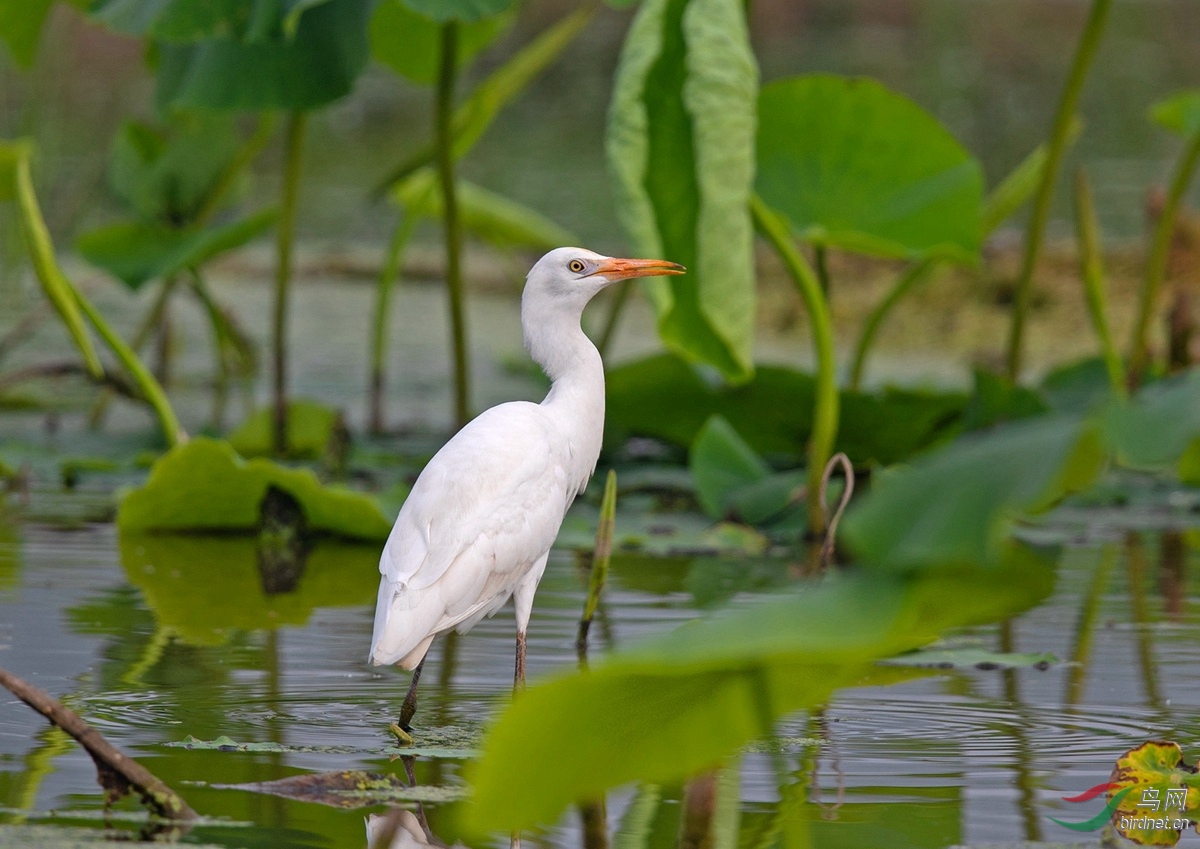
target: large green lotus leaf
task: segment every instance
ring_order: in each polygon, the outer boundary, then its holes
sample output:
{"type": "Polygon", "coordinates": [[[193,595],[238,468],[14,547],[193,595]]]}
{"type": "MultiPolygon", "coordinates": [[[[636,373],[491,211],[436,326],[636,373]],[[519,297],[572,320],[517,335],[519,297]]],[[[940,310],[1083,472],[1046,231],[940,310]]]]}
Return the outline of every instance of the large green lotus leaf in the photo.
{"type": "MultiPolygon", "coordinates": [[[[674,355],[662,354],[609,369],[606,381],[606,444],[612,446],[630,435],[655,437],[686,448],[692,444],[704,423],[715,413],[723,416],[754,451],[799,462],[811,430],[814,399],[814,381],[812,375],[779,366],[759,366],[752,381],[737,386],[719,387],[706,382],[690,365],[674,355]]],[[[842,422],[835,446],[858,464],[871,463],[890,464],[906,458],[953,433],[968,399],[965,394],[888,388],[877,394],[846,391],[841,393],[842,422]]]]}
{"type": "Polygon", "coordinates": [[[297,587],[291,592],[269,593],[264,590],[258,566],[257,541],[252,537],[227,535],[169,535],[132,533],[122,529],[119,535],[120,558],[130,582],[139,589],[161,627],[166,628],[190,645],[221,645],[235,633],[305,624],[316,608],[368,605],[377,591],[379,550],[376,545],[348,545],[319,540],[308,554],[297,587]]]}
{"type": "Polygon", "coordinates": [[[131,221],[104,226],[80,235],[75,247],[84,259],[123,281],[130,288],[136,290],[149,280],[162,279],[188,269],[197,268],[218,255],[242,246],[270,230],[276,218],[274,210],[265,210],[252,216],[213,227],[177,229],[155,223],[131,221]]]}
{"type": "Polygon", "coordinates": [[[1154,121],[1169,130],[1185,137],[1192,137],[1200,132],[1200,88],[1180,92],[1154,105],[1151,109],[1151,115],[1154,121]]]}
{"type": "Polygon", "coordinates": [[[1107,433],[1115,448],[1120,462],[1135,467],[1162,469],[1174,466],[1185,452],[1200,436],[1200,370],[1194,369],[1178,377],[1162,381],[1141,390],[1129,404],[1111,406],[1107,418],[1107,433]]]}
{"type": "Polygon", "coordinates": [[[1039,390],[1051,410],[1064,413],[1089,414],[1105,408],[1113,397],[1112,383],[1104,359],[1096,356],[1054,368],[1043,377],[1039,390]]]}
{"type": "Polygon", "coordinates": [[[872,80],[814,75],[780,80],[763,87],[760,97],[757,143],[757,188],[765,203],[785,216],[798,236],[812,242],[880,256],[909,257],[932,255],[976,263],[981,243],[981,216],[984,182],[981,166],[937,120],[911,101],[872,80]]]}
{"type": "Polygon", "coordinates": [[[369,60],[368,26],[372,5],[371,0],[328,0],[305,10],[296,23],[295,32],[271,32],[269,36],[243,41],[234,36],[219,36],[188,43],[161,42],[158,46],[157,102],[161,108],[173,105],[206,107],[223,110],[307,110],[321,106],[348,94],[369,60]]]}
{"type": "Polygon", "coordinates": [[[701,619],[600,661],[586,673],[562,674],[535,684],[510,706],[490,730],[480,763],[468,773],[475,794],[466,814],[469,826],[482,831],[507,831],[553,821],[568,804],[633,780],[675,782],[721,761],[750,740],[767,735],[780,715],[825,701],[836,687],[858,680],[872,660],[925,644],[947,627],[993,620],[1029,606],[1048,593],[1053,576],[1045,561],[1026,548],[1013,546],[997,571],[906,578],[874,574],[833,575],[818,584],[701,619]],[[620,737],[620,756],[613,756],[614,732],[620,737]]]}
{"type": "MultiPolygon", "coordinates": [[[[579,244],[578,238],[554,222],[529,207],[465,181],[459,181],[457,187],[460,221],[465,230],[484,240],[501,247],[523,247],[538,250],[549,250],[559,246],[579,244]]],[[[410,215],[440,219],[443,211],[442,194],[436,173],[431,168],[423,168],[396,184],[391,193],[391,199],[410,215]]]]}
{"type": "Polygon", "coordinates": [[[244,460],[224,441],[198,437],[176,447],[156,461],[144,486],[124,493],[118,509],[117,524],[123,532],[213,532],[257,529],[260,522],[260,505],[270,485],[289,493],[302,507],[309,528],[315,532],[352,539],[383,541],[392,526],[372,497],[343,488],[322,485],[311,470],[289,468],[265,459],[244,460]]]}
{"type": "MultiPolygon", "coordinates": [[[[376,8],[370,21],[370,42],[373,57],[405,78],[422,85],[432,85],[437,79],[440,63],[440,25],[428,17],[413,11],[401,0],[384,0],[376,8]]],[[[482,49],[490,43],[511,24],[514,15],[504,14],[487,17],[479,21],[460,25],[458,31],[457,58],[460,65],[466,65],[482,49]]]]}
{"type": "Polygon", "coordinates": [[[752,349],[755,315],[753,235],[749,212],[754,170],[753,147],[757,70],[748,40],[742,3],[737,0],[646,0],[639,8],[623,46],[609,116],[606,149],[614,180],[618,213],[638,255],[670,259],[688,266],[686,277],[652,279],[645,284],[657,311],[659,333],[668,346],[690,359],[711,364],[730,380],[745,381],[753,372],[752,349]]]}
{"type": "Polygon", "coordinates": [[[173,112],[168,127],[160,128],[136,121],[127,122],[119,129],[110,152],[109,180],[115,194],[138,218],[178,226],[190,223],[223,178],[242,145],[232,116],[200,110],[173,112]]]}
{"type": "Polygon", "coordinates": [[[852,506],[839,531],[850,550],[873,565],[900,571],[964,564],[993,564],[1002,542],[1008,538],[1017,517],[1049,507],[1067,494],[1087,487],[1101,471],[1107,457],[1098,425],[1067,416],[1046,416],[1019,422],[963,438],[904,467],[889,469],[873,480],[870,492],[852,506]]]}
{"type": "Polygon", "coordinates": [[[1000,423],[1038,415],[1047,412],[1047,404],[1038,391],[1014,383],[981,367],[974,370],[974,389],[963,412],[961,425],[964,430],[979,430],[1000,423]]]}

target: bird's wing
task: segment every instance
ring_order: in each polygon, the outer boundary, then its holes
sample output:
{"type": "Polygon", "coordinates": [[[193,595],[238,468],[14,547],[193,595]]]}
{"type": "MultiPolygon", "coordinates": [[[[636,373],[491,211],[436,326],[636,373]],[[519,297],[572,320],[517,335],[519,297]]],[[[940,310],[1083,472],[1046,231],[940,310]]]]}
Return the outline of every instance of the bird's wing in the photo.
{"type": "Polygon", "coordinates": [[[437,582],[468,549],[478,549],[479,556],[491,555],[490,571],[518,568],[535,559],[552,544],[569,503],[566,458],[559,457],[553,431],[537,404],[514,402],[490,408],[466,426],[437,453],[420,475],[401,510],[381,557],[381,575],[399,589],[420,590],[437,582]]]}

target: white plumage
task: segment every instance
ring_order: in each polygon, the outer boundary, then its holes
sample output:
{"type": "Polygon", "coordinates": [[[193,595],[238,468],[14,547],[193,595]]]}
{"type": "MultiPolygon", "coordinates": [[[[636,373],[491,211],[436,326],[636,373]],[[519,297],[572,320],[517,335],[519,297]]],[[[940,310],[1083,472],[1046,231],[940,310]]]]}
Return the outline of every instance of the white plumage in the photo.
{"type": "Polygon", "coordinates": [[[489,409],[465,426],[437,453],[421,473],[400,512],[380,559],[381,579],[369,660],[376,665],[398,663],[405,669],[417,669],[401,721],[403,727],[415,709],[415,687],[420,664],[434,638],[453,629],[465,631],[514,597],[517,629],[517,686],[524,678],[524,638],[536,589],[565,513],[594,470],[601,446],[604,412],[604,376],[600,355],[579,326],[586,303],[607,285],[631,277],[683,273],[683,267],[665,261],[613,259],[580,248],[559,248],[545,255],[529,272],[522,300],[522,323],[527,350],[553,382],[543,403],[508,402],[489,409]]]}

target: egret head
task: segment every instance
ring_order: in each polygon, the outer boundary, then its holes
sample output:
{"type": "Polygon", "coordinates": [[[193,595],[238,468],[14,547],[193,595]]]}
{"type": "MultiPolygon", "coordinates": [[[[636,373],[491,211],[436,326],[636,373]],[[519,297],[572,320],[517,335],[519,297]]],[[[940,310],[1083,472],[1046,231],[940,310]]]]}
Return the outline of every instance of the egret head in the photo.
{"type": "Polygon", "coordinates": [[[550,251],[533,266],[528,275],[524,297],[537,299],[560,304],[564,307],[568,305],[577,306],[580,311],[595,294],[612,283],[636,277],[681,274],[685,272],[684,267],[676,263],[658,260],[611,258],[582,248],[564,247],[550,251]]]}

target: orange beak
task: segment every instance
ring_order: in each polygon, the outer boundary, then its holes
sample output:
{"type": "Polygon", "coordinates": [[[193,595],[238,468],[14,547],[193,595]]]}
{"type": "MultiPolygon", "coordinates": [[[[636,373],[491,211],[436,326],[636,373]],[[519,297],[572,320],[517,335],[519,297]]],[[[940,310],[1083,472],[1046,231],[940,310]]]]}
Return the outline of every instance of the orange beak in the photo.
{"type": "Polygon", "coordinates": [[[685,267],[676,263],[662,260],[648,259],[630,259],[608,258],[599,262],[597,270],[592,274],[604,276],[612,281],[649,276],[672,275],[682,274],[686,272],[685,267]]]}

